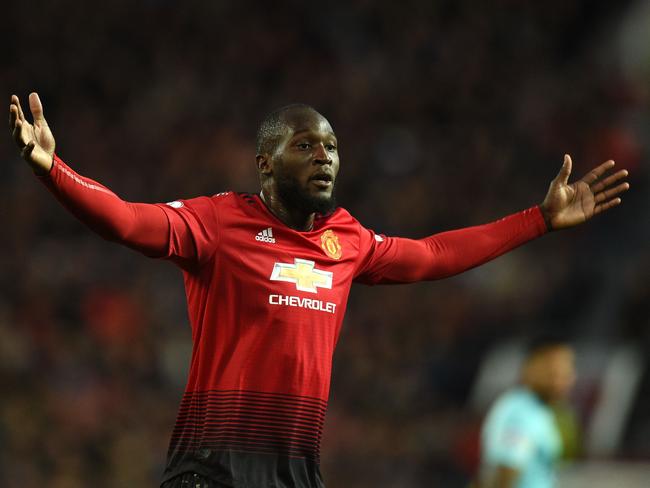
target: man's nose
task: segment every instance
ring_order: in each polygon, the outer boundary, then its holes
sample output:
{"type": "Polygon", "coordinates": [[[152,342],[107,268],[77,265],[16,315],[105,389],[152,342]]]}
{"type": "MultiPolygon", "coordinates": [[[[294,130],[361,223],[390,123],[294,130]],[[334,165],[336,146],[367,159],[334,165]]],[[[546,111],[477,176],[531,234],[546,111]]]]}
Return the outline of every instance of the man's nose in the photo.
{"type": "Polygon", "coordinates": [[[315,149],[314,162],[321,164],[332,164],[332,160],[329,154],[323,144],[318,144],[315,149]]]}

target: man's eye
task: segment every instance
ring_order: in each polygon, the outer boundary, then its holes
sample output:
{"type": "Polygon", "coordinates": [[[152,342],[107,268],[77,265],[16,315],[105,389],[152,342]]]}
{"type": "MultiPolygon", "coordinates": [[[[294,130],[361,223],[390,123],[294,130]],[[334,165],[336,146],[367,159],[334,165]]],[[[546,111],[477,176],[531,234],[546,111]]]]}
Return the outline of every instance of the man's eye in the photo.
{"type": "Polygon", "coordinates": [[[310,148],[312,146],[308,143],[301,143],[297,144],[297,147],[302,150],[306,150],[310,148]]]}
{"type": "Polygon", "coordinates": [[[331,144],[329,144],[325,146],[327,150],[332,152],[337,150],[335,149],[337,149],[335,145],[331,144]]]}

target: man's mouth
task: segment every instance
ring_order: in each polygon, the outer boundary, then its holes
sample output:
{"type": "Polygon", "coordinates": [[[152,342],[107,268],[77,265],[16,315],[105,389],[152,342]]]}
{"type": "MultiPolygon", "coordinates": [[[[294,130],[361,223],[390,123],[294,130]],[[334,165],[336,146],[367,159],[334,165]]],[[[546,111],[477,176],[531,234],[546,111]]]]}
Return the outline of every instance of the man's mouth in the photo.
{"type": "Polygon", "coordinates": [[[323,173],[318,173],[310,177],[310,181],[317,187],[322,189],[326,189],[331,187],[333,183],[333,177],[330,173],[321,172],[323,173]]]}

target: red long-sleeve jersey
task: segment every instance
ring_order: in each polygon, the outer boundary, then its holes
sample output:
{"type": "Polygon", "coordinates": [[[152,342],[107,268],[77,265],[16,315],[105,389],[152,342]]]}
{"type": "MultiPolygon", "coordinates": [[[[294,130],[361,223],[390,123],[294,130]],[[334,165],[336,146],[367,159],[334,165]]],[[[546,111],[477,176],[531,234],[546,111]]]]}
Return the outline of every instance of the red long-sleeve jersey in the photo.
{"type": "Polygon", "coordinates": [[[365,228],[343,208],[315,219],[313,229],[304,233],[288,227],[270,212],[258,195],[230,192],[161,204],[128,203],[100,184],[77,174],[56,156],[51,172],[41,179],[60,201],[83,222],[107,239],[117,241],[152,257],[170,259],[183,269],[193,346],[189,377],[171,440],[164,481],[186,471],[194,471],[229,486],[253,488],[282,487],[323,487],[318,465],[319,448],[330,383],[332,358],[345,312],[350,287],[355,280],[366,284],[403,283],[444,278],[484,263],[546,232],[546,225],[537,206],[488,224],[442,233],[418,240],[381,236],[365,228]]]}

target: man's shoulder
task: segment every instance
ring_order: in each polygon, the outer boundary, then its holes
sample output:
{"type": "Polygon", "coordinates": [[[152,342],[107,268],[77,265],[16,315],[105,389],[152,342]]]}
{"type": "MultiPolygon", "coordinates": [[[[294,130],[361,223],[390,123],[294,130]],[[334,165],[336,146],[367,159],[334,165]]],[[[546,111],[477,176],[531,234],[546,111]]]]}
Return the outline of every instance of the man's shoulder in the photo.
{"type": "Polygon", "coordinates": [[[238,206],[247,204],[254,205],[254,196],[248,193],[231,191],[224,191],[211,195],[204,195],[176,200],[171,202],[167,202],[167,205],[173,208],[182,208],[184,207],[197,209],[206,208],[238,206]]]}
{"type": "Polygon", "coordinates": [[[541,403],[532,393],[525,389],[521,388],[513,388],[503,393],[497,400],[492,407],[492,416],[508,423],[521,421],[532,425],[535,423],[534,419],[539,419],[544,417],[547,409],[541,403]]]}
{"type": "Polygon", "coordinates": [[[165,208],[167,212],[171,212],[177,214],[186,218],[190,217],[206,224],[212,223],[221,225],[230,219],[241,219],[244,214],[241,210],[248,206],[247,201],[247,194],[242,194],[231,191],[224,191],[209,196],[205,195],[187,198],[183,198],[168,202],[161,206],[165,208]]]}
{"type": "Polygon", "coordinates": [[[248,193],[242,192],[237,192],[229,190],[227,191],[223,191],[212,195],[208,197],[206,197],[211,203],[219,205],[220,204],[228,204],[237,203],[248,200],[252,201],[252,195],[248,193]]]}
{"type": "Polygon", "coordinates": [[[513,401],[517,401],[524,402],[529,401],[531,396],[528,390],[519,386],[515,386],[510,388],[502,393],[500,398],[507,399],[513,401]]]}

